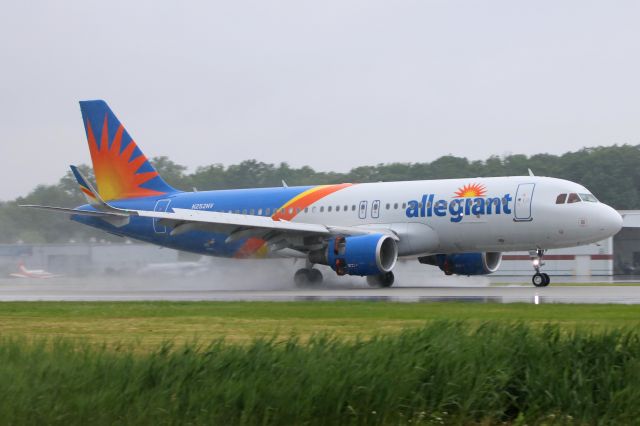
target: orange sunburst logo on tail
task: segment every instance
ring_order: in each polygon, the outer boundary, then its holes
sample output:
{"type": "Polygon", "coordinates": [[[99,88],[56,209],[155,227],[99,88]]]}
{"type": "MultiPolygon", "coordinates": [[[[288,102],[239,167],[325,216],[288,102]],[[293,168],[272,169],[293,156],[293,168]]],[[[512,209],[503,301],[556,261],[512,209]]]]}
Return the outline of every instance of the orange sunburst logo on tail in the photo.
{"type": "Polygon", "coordinates": [[[473,183],[474,184],[469,184],[462,187],[458,189],[455,193],[455,198],[464,198],[481,197],[486,194],[486,190],[485,186],[481,184],[473,183]]]}
{"type": "Polygon", "coordinates": [[[100,137],[100,144],[98,144],[89,120],[86,121],[87,134],[94,171],[99,194],[106,201],[116,199],[162,195],[164,193],[145,188],[141,186],[158,175],[157,171],[137,172],[147,162],[147,158],[137,148],[136,143],[132,140],[122,149],[122,143],[124,127],[119,124],[112,141],[109,140],[108,121],[106,113],[100,137]],[[138,155],[132,158],[137,153],[138,155]]]}

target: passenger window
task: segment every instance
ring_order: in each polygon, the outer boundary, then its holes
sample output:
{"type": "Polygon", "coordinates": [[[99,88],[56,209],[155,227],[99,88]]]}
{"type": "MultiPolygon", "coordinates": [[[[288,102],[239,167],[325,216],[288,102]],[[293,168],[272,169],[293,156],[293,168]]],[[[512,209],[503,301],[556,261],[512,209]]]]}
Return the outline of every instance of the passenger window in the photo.
{"type": "Polygon", "coordinates": [[[386,210],[390,210],[391,205],[389,204],[391,203],[387,203],[386,206],[386,210]]]}
{"type": "Polygon", "coordinates": [[[356,209],[356,205],[352,205],[352,211],[355,211],[356,209]]]}
{"type": "Polygon", "coordinates": [[[567,203],[576,203],[581,201],[577,193],[570,193],[568,197],[568,199],[567,203]]]}
{"type": "Polygon", "coordinates": [[[564,204],[566,200],[567,196],[567,194],[560,194],[557,196],[556,203],[557,204],[564,204]]]}
{"type": "Polygon", "coordinates": [[[308,213],[308,209],[309,211],[308,207],[305,207],[304,212],[305,214],[308,213]]]}
{"type": "Polygon", "coordinates": [[[321,213],[324,212],[324,206],[322,206],[321,205],[320,210],[321,213]]]}
{"type": "Polygon", "coordinates": [[[327,212],[331,212],[332,210],[332,206],[328,206],[327,211],[327,212]]]}
{"type": "Polygon", "coordinates": [[[255,214],[255,209],[250,209],[250,214],[253,215],[255,214]]]}
{"type": "Polygon", "coordinates": [[[340,210],[340,206],[338,206],[340,205],[336,206],[336,212],[339,212],[340,210]]]}
{"type": "Polygon", "coordinates": [[[406,209],[406,203],[402,203],[402,209],[406,209]]]}
{"type": "MultiPolygon", "coordinates": [[[[349,206],[345,205],[343,210],[346,212],[348,211],[348,207],[349,206]]],[[[355,206],[354,207],[355,209],[355,206]]]]}
{"type": "Polygon", "coordinates": [[[243,209],[242,212],[242,214],[246,215],[247,213],[247,209],[243,209]]]}
{"type": "Polygon", "coordinates": [[[394,203],[394,209],[398,209],[398,203],[394,203]]]}

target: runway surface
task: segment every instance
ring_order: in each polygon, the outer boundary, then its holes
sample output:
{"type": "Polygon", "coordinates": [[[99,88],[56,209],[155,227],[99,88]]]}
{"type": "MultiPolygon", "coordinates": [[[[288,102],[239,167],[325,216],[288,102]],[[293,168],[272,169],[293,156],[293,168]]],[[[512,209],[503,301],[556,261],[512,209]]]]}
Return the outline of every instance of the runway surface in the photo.
{"type": "Polygon", "coordinates": [[[361,281],[353,280],[343,284],[330,283],[320,288],[295,288],[289,283],[238,283],[231,279],[226,282],[213,282],[205,277],[151,279],[129,276],[130,277],[90,278],[18,279],[0,279],[0,301],[208,301],[320,301],[343,300],[408,302],[463,301],[480,303],[487,302],[509,303],[514,302],[537,303],[599,303],[640,304],[640,285],[635,281],[617,281],[594,278],[584,285],[578,284],[577,279],[562,279],[563,283],[545,288],[536,288],[526,283],[527,277],[495,277],[481,281],[462,278],[437,281],[432,287],[428,284],[392,287],[387,289],[374,289],[366,287],[361,281]]]}

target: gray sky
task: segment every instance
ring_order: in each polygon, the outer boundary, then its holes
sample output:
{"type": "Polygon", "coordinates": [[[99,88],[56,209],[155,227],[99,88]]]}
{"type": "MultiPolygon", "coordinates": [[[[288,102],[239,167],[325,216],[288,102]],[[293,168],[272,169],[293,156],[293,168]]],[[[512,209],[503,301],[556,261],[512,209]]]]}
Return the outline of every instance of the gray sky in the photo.
{"type": "Polygon", "coordinates": [[[632,1],[353,1],[96,1],[8,1],[2,3],[0,30],[0,200],[24,195],[38,183],[54,183],[66,172],[68,164],[90,163],[77,100],[105,98],[148,157],[164,155],[190,168],[215,163],[231,164],[248,159],[341,171],[364,164],[431,161],[446,153],[481,160],[493,154],[547,152],[557,154],[583,147],[640,142],[640,2],[632,1]]]}

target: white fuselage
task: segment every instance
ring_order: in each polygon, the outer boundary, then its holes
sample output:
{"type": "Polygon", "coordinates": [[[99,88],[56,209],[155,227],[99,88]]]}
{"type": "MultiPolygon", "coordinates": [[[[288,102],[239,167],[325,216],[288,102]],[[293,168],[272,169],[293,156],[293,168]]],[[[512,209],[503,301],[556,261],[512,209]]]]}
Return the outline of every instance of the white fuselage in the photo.
{"type": "Polygon", "coordinates": [[[558,248],[587,244],[610,237],[620,230],[623,221],[616,211],[603,203],[584,201],[556,204],[559,194],[590,194],[585,187],[569,181],[553,178],[530,176],[508,177],[368,183],[354,185],[323,198],[299,213],[292,221],[337,226],[351,226],[392,229],[401,238],[398,244],[400,256],[413,256],[428,253],[443,253],[489,251],[513,251],[558,248]],[[484,190],[482,196],[459,196],[466,186],[471,189],[465,195],[484,190]]]}

